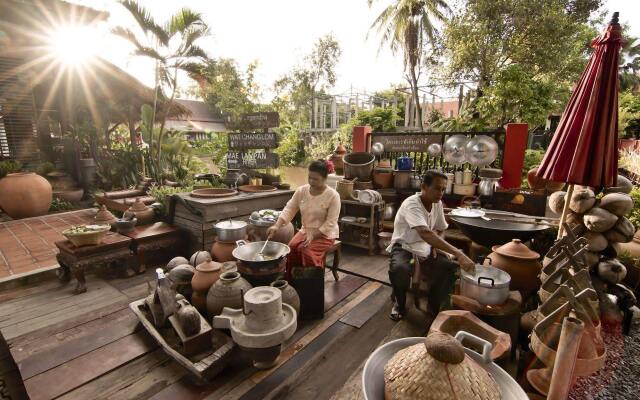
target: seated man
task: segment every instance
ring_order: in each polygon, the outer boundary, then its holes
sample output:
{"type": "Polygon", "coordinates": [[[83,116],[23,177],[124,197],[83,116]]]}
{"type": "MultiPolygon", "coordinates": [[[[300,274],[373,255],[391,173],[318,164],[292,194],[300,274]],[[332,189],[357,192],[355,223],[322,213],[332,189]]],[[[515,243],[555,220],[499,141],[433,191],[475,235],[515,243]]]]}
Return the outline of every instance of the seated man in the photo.
{"type": "Polygon", "coordinates": [[[449,260],[449,258],[436,250],[452,254],[464,270],[473,271],[476,264],[461,251],[444,240],[443,235],[448,226],[445,220],[444,211],[441,199],[447,185],[447,177],[443,173],[431,170],[423,176],[421,191],[409,197],[403,202],[396,215],[391,243],[387,250],[390,254],[389,276],[393,291],[394,304],[390,317],[394,320],[401,320],[406,312],[406,294],[411,282],[413,253],[408,250],[418,249],[422,253],[430,256],[420,264],[427,269],[431,283],[427,299],[429,313],[435,316],[441,309],[449,304],[449,297],[453,290],[458,264],[449,260]]]}

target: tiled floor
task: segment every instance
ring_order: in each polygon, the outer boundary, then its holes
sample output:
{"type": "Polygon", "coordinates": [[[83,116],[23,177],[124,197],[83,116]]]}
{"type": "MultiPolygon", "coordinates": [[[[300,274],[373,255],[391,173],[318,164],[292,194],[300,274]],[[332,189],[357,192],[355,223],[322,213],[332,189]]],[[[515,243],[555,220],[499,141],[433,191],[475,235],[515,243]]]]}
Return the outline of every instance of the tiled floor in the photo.
{"type": "Polygon", "coordinates": [[[57,252],[54,242],[65,239],[61,232],[71,226],[90,222],[95,214],[96,209],[81,210],[57,214],[0,223],[0,278],[32,271],[40,268],[53,266],[57,264],[55,256],[57,252]]]}

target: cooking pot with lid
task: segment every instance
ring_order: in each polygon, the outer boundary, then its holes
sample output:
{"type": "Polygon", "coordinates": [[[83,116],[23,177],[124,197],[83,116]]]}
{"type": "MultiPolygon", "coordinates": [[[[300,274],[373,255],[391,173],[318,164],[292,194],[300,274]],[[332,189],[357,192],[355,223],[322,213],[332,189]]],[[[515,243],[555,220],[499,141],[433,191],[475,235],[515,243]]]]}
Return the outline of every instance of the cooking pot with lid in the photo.
{"type": "Polygon", "coordinates": [[[484,265],[476,264],[474,275],[461,269],[461,280],[460,287],[461,295],[474,299],[483,305],[493,305],[504,304],[508,298],[509,294],[509,286],[511,279],[510,275],[504,271],[489,265],[484,265]]]}
{"type": "Polygon", "coordinates": [[[219,222],[214,225],[214,227],[217,237],[217,241],[228,242],[233,242],[245,239],[247,232],[247,223],[243,221],[233,220],[224,220],[226,221],[219,222]]]}

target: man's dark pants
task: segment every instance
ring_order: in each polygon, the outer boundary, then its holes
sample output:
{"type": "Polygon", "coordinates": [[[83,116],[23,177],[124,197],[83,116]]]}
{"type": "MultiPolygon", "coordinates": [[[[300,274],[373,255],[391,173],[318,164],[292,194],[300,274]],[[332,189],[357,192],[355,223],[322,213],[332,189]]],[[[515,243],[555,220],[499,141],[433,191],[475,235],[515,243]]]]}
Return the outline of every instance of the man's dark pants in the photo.
{"type": "MultiPolygon", "coordinates": [[[[458,264],[449,260],[445,255],[438,254],[437,258],[430,257],[426,259],[421,259],[420,265],[426,273],[428,278],[429,286],[427,298],[429,311],[436,314],[442,309],[446,309],[450,307],[450,295],[453,291],[455,283],[458,264]]],[[[413,254],[403,249],[401,244],[397,243],[392,248],[390,256],[389,278],[393,289],[393,295],[400,307],[401,312],[405,312],[406,294],[410,287],[413,268],[413,254]]]]}

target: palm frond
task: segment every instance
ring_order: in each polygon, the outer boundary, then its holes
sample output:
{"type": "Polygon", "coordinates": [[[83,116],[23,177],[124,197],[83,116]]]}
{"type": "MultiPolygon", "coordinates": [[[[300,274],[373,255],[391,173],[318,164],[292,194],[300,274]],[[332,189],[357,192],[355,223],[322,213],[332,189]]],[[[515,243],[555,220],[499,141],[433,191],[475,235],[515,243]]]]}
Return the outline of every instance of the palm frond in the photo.
{"type": "Polygon", "coordinates": [[[152,58],[162,62],[166,61],[164,57],[163,57],[154,49],[150,47],[142,46],[136,48],[136,49],[133,54],[140,56],[144,56],[152,58]]]}
{"type": "Polygon", "coordinates": [[[174,35],[179,32],[183,33],[192,27],[197,26],[202,26],[206,27],[206,23],[202,20],[202,14],[187,8],[183,8],[172,16],[168,24],[167,29],[170,37],[174,35]]]}
{"type": "Polygon", "coordinates": [[[180,55],[183,58],[199,58],[203,60],[203,61],[208,59],[208,55],[207,54],[202,48],[198,46],[193,45],[188,48],[187,48],[185,52],[180,55]]]}
{"type": "Polygon", "coordinates": [[[143,46],[139,41],[136,36],[130,29],[122,27],[116,27],[111,30],[111,33],[122,38],[123,38],[131,43],[137,48],[142,48],[143,46]]]}
{"type": "Polygon", "coordinates": [[[204,37],[209,35],[209,28],[205,26],[196,26],[188,28],[184,35],[182,49],[186,49],[193,45],[197,40],[204,37]]]}
{"type": "Polygon", "coordinates": [[[143,7],[134,0],[121,0],[120,4],[127,9],[134,18],[142,30],[146,33],[151,32],[164,46],[168,45],[169,37],[166,31],[161,26],[156,23],[150,13],[143,7]]]}

